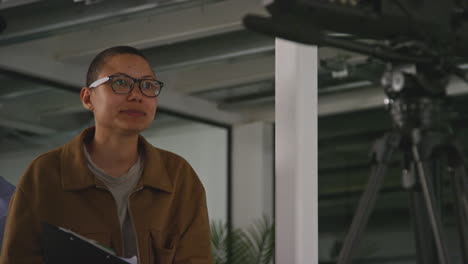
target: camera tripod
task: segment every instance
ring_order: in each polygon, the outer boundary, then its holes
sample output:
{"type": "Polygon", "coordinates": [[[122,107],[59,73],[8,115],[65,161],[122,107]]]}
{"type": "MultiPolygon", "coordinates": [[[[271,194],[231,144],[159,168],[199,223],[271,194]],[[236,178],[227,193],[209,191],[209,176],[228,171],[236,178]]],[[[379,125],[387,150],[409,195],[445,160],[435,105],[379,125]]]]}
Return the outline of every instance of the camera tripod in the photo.
{"type": "Polygon", "coordinates": [[[418,74],[414,70],[400,69],[387,71],[382,80],[385,91],[389,98],[387,104],[393,119],[394,129],[388,132],[381,138],[374,142],[371,152],[371,156],[373,164],[367,186],[359,202],[349,230],[344,242],[337,260],[337,264],[347,264],[351,262],[375,204],[379,191],[383,184],[385,175],[389,166],[394,160],[397,153],[402,155],[402,181],[404,189],[409,192],[416,244],[417,258],[417,264],[446,264],[451,263],[448,248],[447,239],[442,220],[442,196],[440,191],[445,180],[443,176],[448,177],[454,196],[454,205],[463,263],[468,263],[468,181],[465,169],[466,162],[462,147],[450,131],[448,118],[445,112],[445,88],[448,82],[448,77],[430,81],[432,73],[418,74]],[[432,89],[422,86],[431,83],[440,89],[432,89]]]}

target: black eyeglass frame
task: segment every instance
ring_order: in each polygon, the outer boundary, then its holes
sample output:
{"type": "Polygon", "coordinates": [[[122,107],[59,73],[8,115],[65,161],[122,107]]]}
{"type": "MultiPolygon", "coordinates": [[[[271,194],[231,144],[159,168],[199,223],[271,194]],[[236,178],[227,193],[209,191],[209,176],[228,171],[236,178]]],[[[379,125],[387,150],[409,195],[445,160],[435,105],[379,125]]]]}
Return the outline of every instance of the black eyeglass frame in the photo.
{"type": "Polygon", "coordinates": [[[133,90],[135,86],[136,83],[138,83],[138,87],[140,91],[143,95],[147,97],[154,98],[158,97],[161,93],[162,89],[164,86],[164,82],[155,79],[147,78],[134,78],[125,74],[122,73],[116,74],[104,77],[93,82],[89,87],[91,89],[110,81],[110,85],[114,93],[119,94],[130,94],[133,90]],[[118,77],[126,77],[132,80],[133,82],[130,87],[130,90],[127,92],[117,92],[113,86],[112,83],[112,79],[118,77]],[[148,80],[153,81],[159,84],[160,86],[159,92],[154,96],[150,96],[144,93],[141,87],[141,81],[145,81],[143,80],[148,80]]]}

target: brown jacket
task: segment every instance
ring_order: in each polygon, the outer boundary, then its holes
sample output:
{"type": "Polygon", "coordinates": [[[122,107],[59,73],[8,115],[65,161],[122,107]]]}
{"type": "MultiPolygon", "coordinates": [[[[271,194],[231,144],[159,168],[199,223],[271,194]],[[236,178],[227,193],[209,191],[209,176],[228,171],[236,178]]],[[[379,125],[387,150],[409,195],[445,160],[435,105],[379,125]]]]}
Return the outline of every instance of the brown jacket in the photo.
{"type": "MultiPolygon", "coordinates": [[[[0,264],[43,263],[41,243],[41,225],[43,221],[72,230],[84,236],[97,241],[114,249],[118,255],[122,255],[123,243],[115,201],[102,182],[96,179],[88,168],[82,145],[93,137],[95,131],[91,128],[84,131],[77,137],[65,145],[42,155],[33,161],[23,176],[10,203],[0,260],[0,264]]],[[[140,135],[139,146],[145,160],[143,174],[129,200],[129,211],[134,223],[138,242],[139,260],[141,264],[154,263],[162,264],[171,263],[212,263],[210,244],[209,222],[204,188],[194,171],[184,159],[172,153],[153,147],[140,135]]]]}

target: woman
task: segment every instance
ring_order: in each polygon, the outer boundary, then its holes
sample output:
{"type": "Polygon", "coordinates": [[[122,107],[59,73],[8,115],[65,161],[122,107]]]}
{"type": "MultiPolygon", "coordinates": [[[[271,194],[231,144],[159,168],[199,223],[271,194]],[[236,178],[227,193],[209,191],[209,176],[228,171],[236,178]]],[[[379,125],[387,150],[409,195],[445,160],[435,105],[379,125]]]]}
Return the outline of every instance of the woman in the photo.
{"type": "Polygon", "coordinates": [[[137,256],[139,263],[212,263],[210,247],[209,225],[204,188],[194,171],[186,161],[175,154],[151,146],[139,133],[150,126],[155,116],[159,95],[163,86],[162,82],[158,81],[148,62],[140,52],[132,47],[118,46],[103,51],[94,58],[88,70],[86,87],[82,88],[80,95],[83,106],[94,113],[95,127],[84,130],[80,135],[65,145],[42,155],[33,161],[23,176],[11,201],[7,219],[0,263],[42,263],[41,226],[43,222],[66,228],[114,249],[117,255],[125,257],[137,256]]]}

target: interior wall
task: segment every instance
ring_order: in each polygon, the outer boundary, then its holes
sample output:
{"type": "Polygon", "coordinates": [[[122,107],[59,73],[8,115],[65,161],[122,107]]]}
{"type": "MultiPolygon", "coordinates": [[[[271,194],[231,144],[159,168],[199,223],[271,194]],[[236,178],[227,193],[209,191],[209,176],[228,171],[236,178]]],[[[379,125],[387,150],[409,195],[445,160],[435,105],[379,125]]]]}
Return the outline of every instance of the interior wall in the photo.
{"type": "Polygon", "coordinates": [[[50,150],[50,149],[38,146],[28,149],[24,149],[20,151],[14,151],[2,154],[0,157],[0,176],[4,177],[6,180],[15,185],[17,185],[22,175],[31,162],[40,155],[50,150]]]}
{"type": "Polygon", "coordinates": [[[260,122],[234,126],[233,131],[233,176],[232,181],[233,217],[232,221],[234,227],[248,227],[265,216],[272,220],[274,216],[274,199],[273,194],[274,188],[273,186],[274,180],[273,126],[272,123],[260,122]]]}

